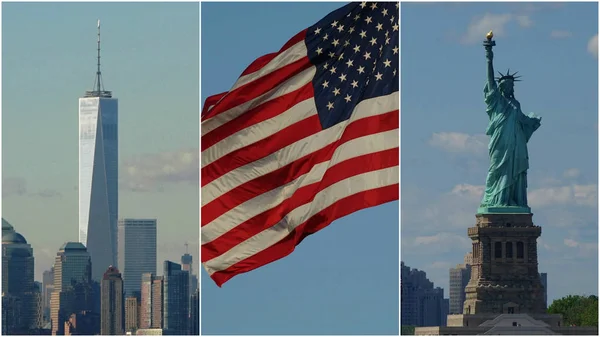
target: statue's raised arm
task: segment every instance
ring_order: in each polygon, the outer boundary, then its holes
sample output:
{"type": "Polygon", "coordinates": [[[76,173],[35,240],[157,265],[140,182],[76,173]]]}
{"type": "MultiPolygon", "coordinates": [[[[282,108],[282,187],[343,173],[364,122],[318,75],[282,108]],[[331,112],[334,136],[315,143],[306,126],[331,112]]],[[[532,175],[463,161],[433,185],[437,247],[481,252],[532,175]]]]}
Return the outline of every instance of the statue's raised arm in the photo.
{"type": "Polygon", "coordinates": [[[493,53],[492,49],[496,42],[492,40],[493,36],[493,32],[491,31],[486,35],[486,39],[483,44],[485,48],[486,53],[487,65],[487,84],[490,91],[496,89],[496,84],[494,76],[493,59],[493,53]]]}

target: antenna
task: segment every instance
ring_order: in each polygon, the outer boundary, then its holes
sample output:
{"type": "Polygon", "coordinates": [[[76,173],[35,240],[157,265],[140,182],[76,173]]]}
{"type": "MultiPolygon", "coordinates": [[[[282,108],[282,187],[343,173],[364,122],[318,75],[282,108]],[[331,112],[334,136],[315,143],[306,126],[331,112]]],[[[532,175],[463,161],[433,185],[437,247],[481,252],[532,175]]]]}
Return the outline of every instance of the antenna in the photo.
{"type": "Polygon", "coordinates": [[[86,91],[85,97],[108,97],[108,98],[112,97],[112,93],[109,91],[105,91],[103,85],[100,64],[101,66],[101,57],[100,53],[101,49],[100,42],[101,44],[100,25],[100,21],[98,18],[97,25],[97,70],[95,78],[94,85],[92,91],[86,91]]]}
{"type": "Polygon", "coordinates": [[[186,248],[186,254],[188,254],[188,244],[186,241],[184,245],[186,248]]]}

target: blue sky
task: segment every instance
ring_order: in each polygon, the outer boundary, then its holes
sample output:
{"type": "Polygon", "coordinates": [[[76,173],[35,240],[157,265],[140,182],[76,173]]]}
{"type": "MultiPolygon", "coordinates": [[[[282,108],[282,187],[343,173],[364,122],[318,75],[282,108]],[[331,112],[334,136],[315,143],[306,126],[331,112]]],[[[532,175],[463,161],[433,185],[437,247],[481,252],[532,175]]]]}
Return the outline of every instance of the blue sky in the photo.
{"type": "Polygon", "coordinates": [[[2,22],[2,130],[3,216],[32,244],[35,256],[36,279],[40,280],[42,271],[50,268],[57,251],[64,241],[77,241],[78,225],[78,98],[92,88],[96,67],[96,21],[100,18],[102,25],[102,70],[105,86],[119,101],[120,195],[120,217],[158,218],[158,270],[162,270],[162,260],[169,259],[178,262],[185,251],[184,242],[188,241],[191,254],[198,260],[199,240],[198,190],[199,32],[199,3],[4,3],[2,22]]]}
{"type": "Polygon", "coordinates": [[[463,262],[463,257],[471,248],[466,228],[474,225],[488,166],[485,106],[483,100],[483,87],[486,80],[486,63],[482,40],[491,28],[495,33],[495,69],[503,72],[519,70],[523,81],[516,83],[515,94],[525,113],[534,112],[542,117],[542,126],[534,134],[529,143],[530,166],[528,196],[536,224],[542,226],[542,236],[538,241],[539,271],[548,273],[548,301],[570,294],[597,294],[598,286],[598,67],[597,50],[598,8],[596,3],[497,3],[423,4],[408,3],[401,6],[401,113],[402,193],[401,258],[409,266],[426,271],[429,278],[448,293],[448,268],[463,262]]]}
{"type": "MultiPolygon", "coordinates": [[[[361,211],[336,221],[320,232],[305,239],[290,256],[261,268],[234,278],[218,288],[203,270],[201,278],[202,294],[202,334],[398,334],[399,267],[398,252],[398,201],[361,211]],[[369,237],[364,234],[368,226],[370,232],[376,234],[369,237]]],[[[315,23],[331,11],[344,5],[340,3],[204,3],[201,6],[201,70],[201,98],[203,102],[208,96],[228,90],[246,67],[259,56],[279,50],[287,40],[300,31],[315,23]]]]}

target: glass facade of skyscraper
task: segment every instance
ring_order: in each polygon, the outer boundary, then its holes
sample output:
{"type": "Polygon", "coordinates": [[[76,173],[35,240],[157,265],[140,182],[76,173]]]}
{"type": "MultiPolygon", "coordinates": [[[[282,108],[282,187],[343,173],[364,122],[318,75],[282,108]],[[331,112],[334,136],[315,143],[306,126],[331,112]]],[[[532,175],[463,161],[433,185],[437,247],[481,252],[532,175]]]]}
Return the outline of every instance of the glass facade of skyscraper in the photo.
{"type": "Polygon", "coordinates": [[[157,234],[157,223],[156,219],[120,219],[118,223],[118,262],[119,268],[122,272],[126,296],[130,296],[137,292],[141,292],[142,274],[147,273],[156,274],[157,234]]]}

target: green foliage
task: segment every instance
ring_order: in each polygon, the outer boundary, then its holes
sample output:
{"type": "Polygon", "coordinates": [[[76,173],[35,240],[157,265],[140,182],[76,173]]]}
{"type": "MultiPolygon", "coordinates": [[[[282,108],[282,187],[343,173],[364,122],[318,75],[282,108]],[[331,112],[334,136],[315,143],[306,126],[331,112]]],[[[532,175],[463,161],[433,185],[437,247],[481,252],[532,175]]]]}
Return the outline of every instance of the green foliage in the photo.
{"type": "Polygon", "coordinates": [[[594,295],[588,296],[574,295],[570,295],[557,300],[556,300],[549,306],[548,313],[553,314],[563,314],[564,326],[598,326],[598,297],[594,295]]]}
{"type": "Polygon", "coordinates": [[[415,326],[401,326],[401,335],[414,335],[415,333],[415,326]]]}

